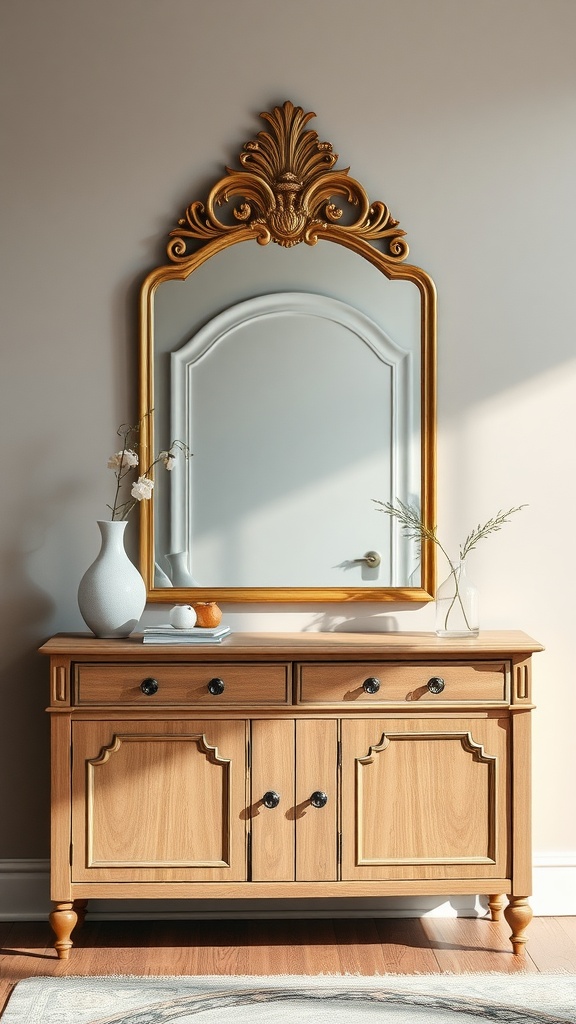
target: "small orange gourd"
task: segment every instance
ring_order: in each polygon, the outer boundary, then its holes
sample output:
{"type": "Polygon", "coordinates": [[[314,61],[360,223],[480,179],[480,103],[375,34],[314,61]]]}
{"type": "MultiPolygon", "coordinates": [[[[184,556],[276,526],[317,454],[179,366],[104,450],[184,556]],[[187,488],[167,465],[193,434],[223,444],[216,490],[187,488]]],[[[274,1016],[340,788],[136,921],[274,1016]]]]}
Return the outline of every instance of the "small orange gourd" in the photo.
{"type": "Polygon", "coordinates": [[[196,626],[206,628],[212,628],[216,626],[221,622],[222,616],[222,612],[218,605],[214,602],[199,602],[192,604],[196,613],[196,626]]]}

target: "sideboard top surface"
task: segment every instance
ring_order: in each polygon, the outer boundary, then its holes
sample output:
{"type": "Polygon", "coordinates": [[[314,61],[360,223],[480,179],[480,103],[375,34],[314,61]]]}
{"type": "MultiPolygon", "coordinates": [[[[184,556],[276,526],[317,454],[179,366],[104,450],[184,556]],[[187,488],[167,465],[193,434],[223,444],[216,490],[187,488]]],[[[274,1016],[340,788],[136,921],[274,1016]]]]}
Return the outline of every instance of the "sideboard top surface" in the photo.
{"type": "Polygon", "coordinates": [[[99,639],[88,633],[56,634],[39,649],[45,655],[64,655],[75,657],[131,658],[145,660],[195,658],[199,659],[260,658],[283,657],[288,659],[333,657],[400,658],[428,656],[473,657],[484,657],[492,655],[527,655],[544,649],[540,643],[521,631],[484,631],[474,638],[441,638],[430,632],[359,633],[347,632],[258,633],[236,632],[215,644],[143,644],[141,633],[122,639],[99,639]]]}

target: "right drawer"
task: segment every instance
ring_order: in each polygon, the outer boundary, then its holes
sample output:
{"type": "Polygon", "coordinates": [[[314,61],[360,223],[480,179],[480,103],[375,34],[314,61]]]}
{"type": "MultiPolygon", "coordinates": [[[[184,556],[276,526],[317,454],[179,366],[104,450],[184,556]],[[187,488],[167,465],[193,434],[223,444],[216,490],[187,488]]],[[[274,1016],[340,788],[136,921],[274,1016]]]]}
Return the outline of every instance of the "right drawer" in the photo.
{"type": "Polygon", "coordinates": [[[297,699],[300,704],[313,703],[373,704],[393,702],[469,702],[482,701],[508,703],[508,679],[507,662],[480,662],[423,663],[320,663],[299,665],[297,669],[297,699]]]}

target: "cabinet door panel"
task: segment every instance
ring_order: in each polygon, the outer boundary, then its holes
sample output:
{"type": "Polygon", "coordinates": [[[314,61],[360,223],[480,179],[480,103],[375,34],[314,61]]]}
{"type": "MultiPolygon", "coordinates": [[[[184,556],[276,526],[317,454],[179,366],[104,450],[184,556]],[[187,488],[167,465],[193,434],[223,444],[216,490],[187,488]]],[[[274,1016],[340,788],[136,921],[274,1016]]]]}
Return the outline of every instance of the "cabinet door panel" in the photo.
{"type": "Polygon", "coordinates": [[[508,803],[507,718],[455,719],[395,719],[345,720],[342,724],[343,763],[342,767],[343,819],[343,879],[466,877],[506,877],[509,867],[506,835],[508,803]]]}
{"type": "Polygon", "coordinates": [[[242,721],[170,721],[160,722],[122,721],[118,722],[78,722],[73,724],[73,880],[240,880],[246,878],[246,850],[244,812],[246,801],[246,723],[242,721]]]}
{"type": "Polygon", "coordinates": [[[337,880],[337,720],[314,720],[304,719],[296,722],[296,801],[295,808],[296,830],[296,880],[301,881],[324,881],[337,880]],[[316,807],[309,800],[314,792],[324,792],[328,802],[322,807],[316,807]]]}
{"type": "Polygon", "coordinates": [[[294,819],[295,787],[295,722],[291,720],[257,720],[252,722],[252,783],[250,812],[252,837],[252,865],[251,876],[253,881],[293,881],[295,876],[295,823],[294,819]],[[263,798],[267,792],[277,793],[280,798],[279,805],[270,808],[264,805],[263,798]]]}

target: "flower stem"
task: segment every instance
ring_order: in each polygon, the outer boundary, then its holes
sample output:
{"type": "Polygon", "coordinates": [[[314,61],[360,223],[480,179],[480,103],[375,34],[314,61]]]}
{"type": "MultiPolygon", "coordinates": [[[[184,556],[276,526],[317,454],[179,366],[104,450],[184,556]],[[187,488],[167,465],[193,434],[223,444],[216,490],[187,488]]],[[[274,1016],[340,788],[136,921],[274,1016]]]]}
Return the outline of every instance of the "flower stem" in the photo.
{"type": "Polygon", "coordinates": [[[127,441],[130,431],[128,430],[122,436],[123,443],[120,463],[115,474],[116,478],[116,488],[113,503],[111,510],[112,511],[111,520],[114,521],[117,517],[121,519],[127,517],[120,515],[116,516],[124,506],[118,504],[121,484],[128,467],[125,467],[125,453],[127,445],[127,441]]]}
{"type": "Polygon", "coordinates": [[[455,591],[445,616],[444,621],[444,630],[448,632],[448,619],[457,599],[459,603],[467,630],[472,631],[468,619],[460,591],[459,584],[459,568],[463,565],[462,560],[457,567],[454,564],[442,548],[450,566],[450,574],[454,579],[455,591]]]}

